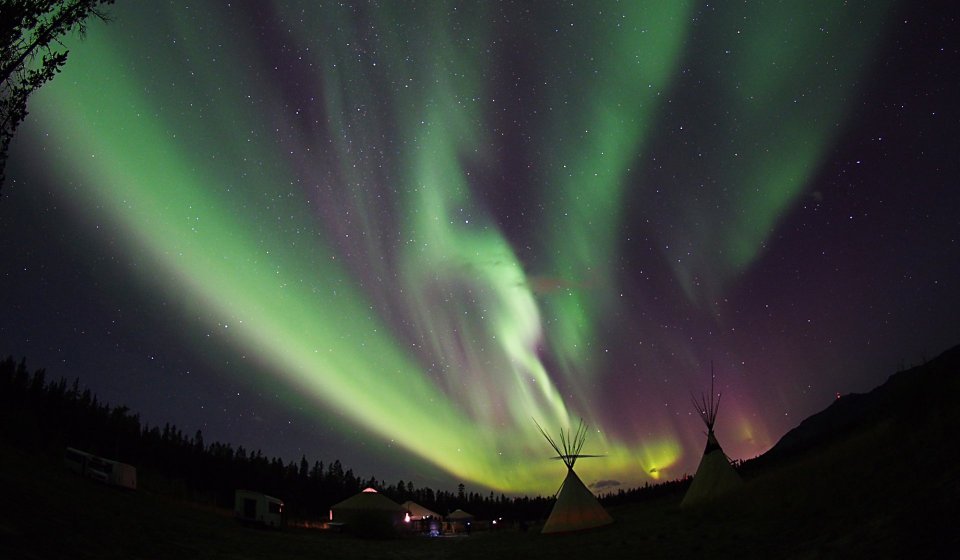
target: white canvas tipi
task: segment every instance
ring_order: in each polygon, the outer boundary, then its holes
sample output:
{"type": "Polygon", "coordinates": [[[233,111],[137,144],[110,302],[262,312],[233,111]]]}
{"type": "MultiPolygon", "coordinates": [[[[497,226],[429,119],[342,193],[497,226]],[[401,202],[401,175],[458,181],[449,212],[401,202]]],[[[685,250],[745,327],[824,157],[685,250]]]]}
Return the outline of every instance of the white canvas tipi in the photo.
{"type": "Polygon", "coordinates": [[[693,405],[707,428],[707,443],[702,457],[692,482],[681,503],[681,507],[685,507],[705,503],[742,485],[742,480],[725,455],[715,435],[714,430],[721,395],[714,391],[713,371],[711,366],[711,392],[708,400],[702,393],[699,401],[692,396],[693,405]]]}
{"type": "Polygon", "coordinates": [[[557,459],[561,459],[568,468],[567,475],[557,494],[557,500],[543,528],[541,533],[554,533],[578,531],[610,524],[613,520],[592,493],[576,474],[573,468],[577,458],[594,456],[580,454],[586,435],[586,426],[581,421],[575,434],[560,432],[561,445],[559,445],[537,424],[541,432],[557,453],[557,459]]]}

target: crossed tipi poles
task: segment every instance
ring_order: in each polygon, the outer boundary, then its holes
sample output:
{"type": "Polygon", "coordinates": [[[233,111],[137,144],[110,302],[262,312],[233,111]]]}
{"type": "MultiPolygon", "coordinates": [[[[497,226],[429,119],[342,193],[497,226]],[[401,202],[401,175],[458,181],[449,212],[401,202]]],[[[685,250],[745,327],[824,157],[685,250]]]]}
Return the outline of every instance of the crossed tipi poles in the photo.
{"type": "Polygon", "coordinates": [[[711,388],[709,397],[701,393],[699,399],[691,393],[691,400],[695,410],[707,428],[707,440],[703,455],[690,486],[681,503],[681,507],[688,507],[708,502],[721,495],[733,490],[741,484],[742,480],[723,451],[713,430],[718,414],[721,395],[715,389],[715,374],[711,362],[711,388]]]}
{"type": "MultiPolygon", "coordinates": [[[[567,467],[567,475],[556,494],[557,501],[543,528],[542,533],[570,532],[582,530],[609,524],[613,521],[594,495],[575,472],[574,467],[578,458],[602,456],[581,453],[586,437],[587,428],[582,419],[575,430],[559,429],[559,442],[552,437],[534,420],[541,433],[557,454],[553,459],[560,459],[567,467]]],[[[742,484],[742,480],[723,451],[713,430],[718,416],[721,395],[715,389],[715,374],[711,362],[711,387],[709,395],[691,396],[691,402],[707,429],[707,440],[704,452],[692,482],[681,503],[682,508],[710,502],[716,497],[735,489],[742,484]]]]}
{"type": "Polygon", "coordinates": [[[539,430],[557,454],[553,459],[560,459],[567,467],[567,475],[556,494],[557,500],[543,528],[541,533],[555,533],[579,531],[609,524],[614,521],[605,510],[594,495],[581,480],[573,469],[577,459],[585,457],[597,457],[601,455],[589,455],[581,453],[586,437],[587,427],[581,419],[575,432],[571,430],[565,431],[561,428],[559,432],[559,444],[534,420],[539,430]]]}

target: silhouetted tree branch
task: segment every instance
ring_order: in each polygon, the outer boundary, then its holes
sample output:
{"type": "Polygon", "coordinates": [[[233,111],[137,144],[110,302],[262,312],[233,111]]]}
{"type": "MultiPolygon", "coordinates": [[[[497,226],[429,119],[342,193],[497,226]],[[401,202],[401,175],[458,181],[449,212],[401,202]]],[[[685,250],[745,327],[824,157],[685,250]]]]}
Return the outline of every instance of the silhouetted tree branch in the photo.
{"type": "Polygon", "coordinates": [[[27,115],[27,99],[32,93],[59,73],[66,62],[69,52],[61,40],[67,34],[76,31],[82,36],[86,30],[86,22],[92,17],[106,21],[106,16],[102,9],[104,5],[112,4],[115,0],[0,0],[0,188],[4,180],[9,146],[17,128],[27,115]]]}

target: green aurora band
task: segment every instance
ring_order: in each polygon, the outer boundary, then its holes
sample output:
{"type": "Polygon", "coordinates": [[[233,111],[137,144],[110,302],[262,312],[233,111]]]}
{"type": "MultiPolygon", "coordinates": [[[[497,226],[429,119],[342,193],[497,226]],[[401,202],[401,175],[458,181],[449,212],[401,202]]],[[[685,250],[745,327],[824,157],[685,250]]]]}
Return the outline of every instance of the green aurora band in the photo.
{"type": "Polygon", "coordinates": [[[281,380],[321,408],[338,413],[344,430],[358,428],[461,479],[506,492],[552,492],[558,475],[530,418],[546,426],[568,426],[581,416],[595,428],[588,449],[608,458],[579,466],[585,479],[614,478],[633,485],[667,472],[684,456],[680,427],[671,419],[654,418],[658,435],[617,436],[603,427],[596,394],[606,370],[597,328],[616,305],[619,234],[624,220],[672,221],[656,230],[677,281],[692,304],[707,306],[758,257],[782,216],[796,203],[842,124],[843,105],[853,97],[831,75],[855,73],[879,33],[883,11],[847,13],[827,2],[734,9],[732,19],[694,30],[700,7],[688,1],[565,8],[525,22],[556,33],[531,48],[545,78],[526,131],[541,160],[534,187],[548,203],[535,238],[543,257],[531,271],[479,195],[484,187],[475,170],[498,166],[498,139],[489,124],[501,109],[494,83],[496,38],[509,17],[492,5],[391,4],[379,10],[273,8],[278,31],[250,40],[251,21],[224,7],[161,8],[138,2],[118,3],[112,24],[94,27],[75,47],[65,72],[32,100],[31,126],[60,140],[61,150],[47,156],[81,213],[114,223],[124,234],[121,250],[149,260],[143,283],[181,303],[183,315],[200,314],[261,367],[263,386],[281,380]],[[722,109],[710,125],[691,123],[699,142],[675,146],[673,158],[699,160],[716,181],[697,197],[698,166],[684,166],[663,216],[653,187],[640,179],[664,109],[685,63],[701,48],[700,65],[725,64],[732,70],[712,86],[722,109]],[[279,69],[260,48],[272,44],[301,66],[297,72],[279,69]],[[651,199],[647,216],[622,216],[624,198],[651,199]],[[158,42],[166,52],[160,60],[137,55],[142,42],[158,42]],[[557,289],[536,289],[536,275],[555,278],[557,289]],[[818,23],[833,19],[836,31],[824,35],[818,23]]]}

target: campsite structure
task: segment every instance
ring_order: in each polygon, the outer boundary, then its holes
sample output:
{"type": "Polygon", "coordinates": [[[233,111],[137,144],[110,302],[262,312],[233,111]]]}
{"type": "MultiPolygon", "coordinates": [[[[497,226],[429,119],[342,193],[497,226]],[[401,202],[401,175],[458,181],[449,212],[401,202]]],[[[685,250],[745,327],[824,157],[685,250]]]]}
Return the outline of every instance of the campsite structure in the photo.
{"type": "Polygon", "coordinates": [[[283,520],[283,500],[258,492],[239,489],[235,491],[235,503],[234,512],[235,518],[242,522],[261,524],[273,528],[281,527],[283,520]]]}
{"type": "Polygon", "coordinates": [[[366,488],[362,492],[332,506],[330,512],[331,525],[342,526],[346,531],[358,534],[372,536],[386,536],[394,533],[402,526],[407,511],[404,507],[378,492],[373,488],[366,488]]]}
{"type": "Polygon", "coordinates": [[[405,511],[404,522],[415,532],[429,533],[433,535],[439,534],[441,529],[442,516],[435,512],[411,500],[409,500],[400,505],[405,511]]]}
{"type": "Polygon", "coordinates": [[[584,455],[580,453],[586,438],[586,426],[581,420],[575,433],[560,431],[560,445],[537,424],[540,431],[557,453],[556,459],[562,460],[567,467],[567,475],[557,493],[557,500],[543,528],[542,533],[558,533],[584,530],[610,524],[613,520],[596,498],[574,471],[576,460],[582,457],[597,457],[597,455],[584,455]]]}
{"type": "Polygon", "coordinates": [[[70,470],[78,474],[112,486],[116,486],[136,491],[137,485],[137,469],[131,465],[117,461],[97,456],[91,453],[79,450],[71,447],[67,447],[64,456],[65,465],[70,470]]]}
{"type": "Polygon", "coordinates": [[[446,521],[445,532],[452,533],[470,533],[471,531],[475,516],[461,509],[456,509],[445,517],[446,521]]]}
{"type": "Polygon", "coordinates": [[[441,515],[411,500],[409,500],[400,505],[402,506],[407,513],[410,521],[418,521],[432,518],[437,519],[441,519],[441,515]]]}
{"type": "Polygon", "coordinates": [[[691,394],[691,398],[694,407],[707,428],[707,443],[692,482],[681,503],[681,507],[687,507],[707,502],[742,485],[742,480],[724,453],[716,437],[714,430],[720,403],[720,394],[715,391],[714,386],[715,377],[711,363],[711,389],[709,398],[702,394],[699,400],[691,394]]]}

